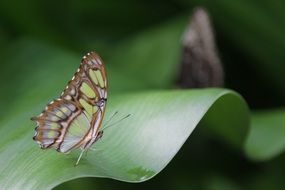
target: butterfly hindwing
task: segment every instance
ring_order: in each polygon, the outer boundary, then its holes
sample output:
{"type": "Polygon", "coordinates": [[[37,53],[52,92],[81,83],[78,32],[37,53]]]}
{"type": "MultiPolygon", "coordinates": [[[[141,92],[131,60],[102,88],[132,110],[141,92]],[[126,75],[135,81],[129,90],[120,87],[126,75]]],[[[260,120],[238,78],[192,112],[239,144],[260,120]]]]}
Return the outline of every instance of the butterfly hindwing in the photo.
{"type": "Polygon", "coordinates": [[[58,151],[66,153],[78,147],[85,148],[89,148],[94,143],[100,129],[105,109],[105,105],[107,98],[107,80],[105,68],[101,59],[97,54],[92,52],[83,57],[81,64],[79,68],[61,95],[60,98],[47,105],[45,110],[37,117],[33,118],[37,123],[36,132],[34,138],[42,148],[55,147],[58,151]]]}
{"type": "Polygon", "coordinates": [[[78,116],[79,110],[76,106],[76,105],[69,101],[59,99],[54,101],[53,101],[49,104],[48,104],[43,112],[37,117],[33,118],[37,123],[36,132],[34,139],[35,140],[40,144],[42,148],[48,148],[52,146],[55,146],[59,143],[57,143],[65,130],[65,123],[68,122],[68,119],[78,116]]]}

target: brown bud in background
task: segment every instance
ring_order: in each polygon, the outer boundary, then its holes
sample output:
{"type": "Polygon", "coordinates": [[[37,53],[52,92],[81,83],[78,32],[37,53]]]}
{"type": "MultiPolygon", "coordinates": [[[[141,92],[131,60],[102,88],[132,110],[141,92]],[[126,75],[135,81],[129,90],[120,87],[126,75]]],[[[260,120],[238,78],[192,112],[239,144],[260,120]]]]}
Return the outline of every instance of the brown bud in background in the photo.
{"type": "Polygon", "coordinates": [[[208,14],[205,10],[201,8],[197,8],[194,12],[190,21],[189,25],[186,30],[183,36],[182,43],[182,52],[181,67],[177,83],[178,86],[182,88],[192,88],[215,87],[219,87],[223,86],[223,70],[220,59],[217,54],[217,50],[211,25],[210,20],[208,14]]]}

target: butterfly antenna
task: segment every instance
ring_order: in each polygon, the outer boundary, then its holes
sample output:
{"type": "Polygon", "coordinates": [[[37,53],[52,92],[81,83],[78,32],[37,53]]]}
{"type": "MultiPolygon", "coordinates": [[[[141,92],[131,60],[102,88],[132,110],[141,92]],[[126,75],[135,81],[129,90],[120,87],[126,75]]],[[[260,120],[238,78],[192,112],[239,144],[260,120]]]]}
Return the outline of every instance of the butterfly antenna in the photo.
{"type": "Polygon", "coordinates": [[[106,130],[106,129],[115,125],[126,119],[130,116],[132,115],[130,114],[127,115],[119,120],[103,128],[102,131],[106,130]]]}
{"type": "Polygon", "coordinates": [[[116,112],[114,112],[112,116],[106,121],[105,125],[107,125],[114,117],[118,112],[117,110],[116,112]]]}
{"type": "Polygon", "coordinates": [[[76,167],[79,163],[79,161],[80,161],[83,154],[85,150],[86,149],[83,149],[80,154],[75,165],[76,167]]]}

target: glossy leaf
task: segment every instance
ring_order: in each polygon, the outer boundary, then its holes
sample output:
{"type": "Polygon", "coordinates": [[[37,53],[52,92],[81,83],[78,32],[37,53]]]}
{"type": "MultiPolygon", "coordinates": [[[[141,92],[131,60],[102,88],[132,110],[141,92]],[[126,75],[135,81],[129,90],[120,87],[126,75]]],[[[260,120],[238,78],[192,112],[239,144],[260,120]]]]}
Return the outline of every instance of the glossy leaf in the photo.
{"type": "MultiPolygon", "coordinates": [[[[238,148],[242,149],[249,118],[247,107],[245,103],[239,95],[230,91],[221,89],[207,89],[203,90],[179,91],[157,91],[116,96],[111,96],[107,109],[106,119],[117,110],[119,110],[119,115],[117,119],[127,114],[131,114],[131,117],[116,126],[106,130],[102,139],[94,145],[95,150],[90,150],[77,167],[74,164],[80,151],[76,151],[68,155],[61,154],[53,150],[41,150],[32,139],[34,125],[28,118],[41,110],[32,107],[25,113],[17,116],[9,122],[2,123],[0,133],[5,135],[0,141],[1,172],[0,183],[2,188],[7,189],[49,189],[65,181],[76,178],[89,176],[106,177],[126,181],[138,182],[147,180],[155,175],[165,167],[178,151],[205,114],[208,116],[203,121],[216,117],[223,117],[220,113],[227,113],[227,117],[216,121],[222,121],[222,123],[217,122],[208,127],[219,130],[220,126],[229,127],[228,133],[231,137],[231,131],[235,131],[236,141],[234,141],[238,148]]],[[[223,137],[227,138],[227,133],[220,133],[223,137]]]]}
{"type": "Polygon", "coordinates": [[[272,110],[270,111],[261,111],[254,114],[253,113],[252,122],[249,135],[247,139],[246,146],[246,152],[249,157],[254,160],[264,161],[272,158],[277,156],[282,153],[285,149],[285,110],[272,110]]]}

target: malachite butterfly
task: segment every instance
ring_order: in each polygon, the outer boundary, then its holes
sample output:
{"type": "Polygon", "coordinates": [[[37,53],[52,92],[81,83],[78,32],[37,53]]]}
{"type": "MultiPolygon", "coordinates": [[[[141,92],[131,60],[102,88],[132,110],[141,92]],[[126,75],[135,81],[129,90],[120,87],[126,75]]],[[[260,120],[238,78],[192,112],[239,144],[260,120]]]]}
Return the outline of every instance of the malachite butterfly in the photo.
{"type": "Polygon", "coordinates": [[[75,165],[77,165],[84,151],[90,148],[96,141],[102,137],[104,131],[100,130],[105,111],[107,99],[107,77],[105,68],[102,59],[94,51],[84,56],[82,60],[79,68],[64,90],[59,98],[51,102],[46,106],[44,111],[38,116],[31,119],[36,121],[37,125],[35,129],[35,134],[33,138],[40,146],[42,149],[55,148],[58,152],[67,153],[75,149],[81,148],[82,151],[75,165]]]}

